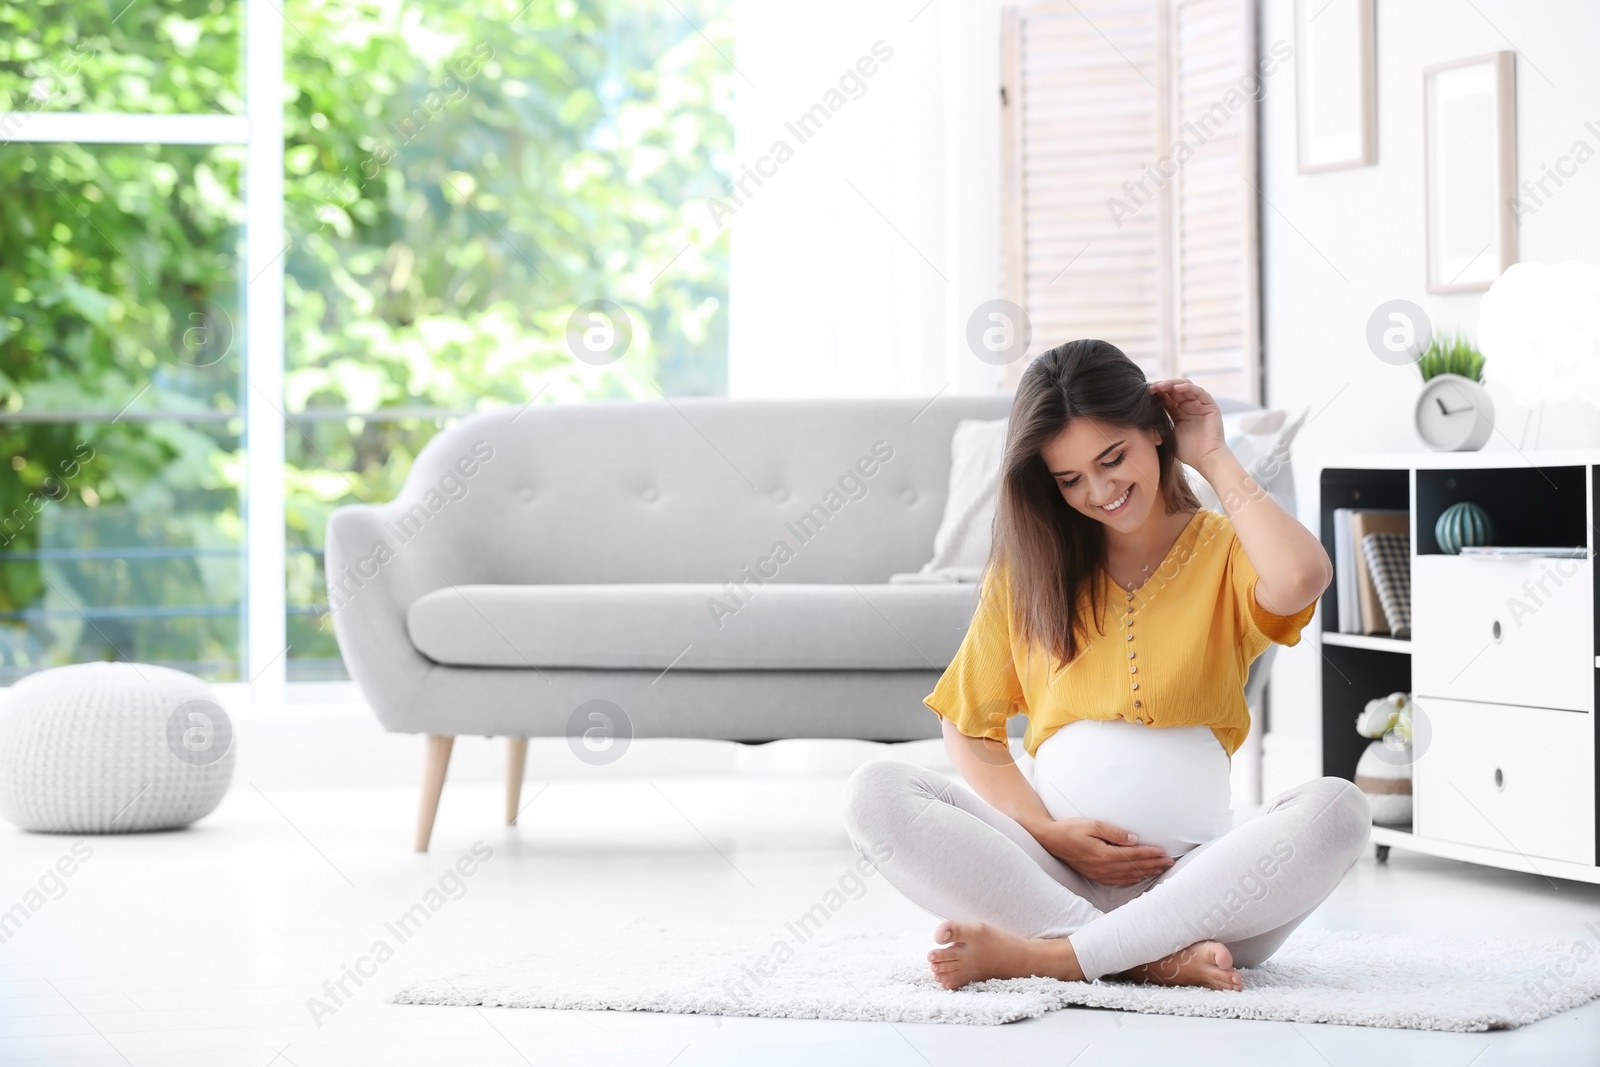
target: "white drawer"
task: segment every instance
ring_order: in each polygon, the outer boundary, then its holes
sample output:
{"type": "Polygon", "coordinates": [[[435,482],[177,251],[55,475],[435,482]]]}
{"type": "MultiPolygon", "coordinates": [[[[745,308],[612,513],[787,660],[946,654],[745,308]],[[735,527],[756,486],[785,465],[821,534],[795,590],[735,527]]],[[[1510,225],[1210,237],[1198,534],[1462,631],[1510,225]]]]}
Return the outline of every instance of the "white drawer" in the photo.
{"type": "Polygon", "coordinates": [[[1439,698],[1416,697],[1421,713],[1414,721],[1414,830],[1421,836],[1539,857],[1589,864],[1595,863],[1594,747],[1591,714],[1540,708],[1503,706],[1439,698]]]}
{"type": "Polygon", "coordinates": [[[1423,554],[1412,557],[1413,690],[1417,695],[1593,711],[1594,671],[1592,560],[1546,557],[1516,559],[1423,554]]]}

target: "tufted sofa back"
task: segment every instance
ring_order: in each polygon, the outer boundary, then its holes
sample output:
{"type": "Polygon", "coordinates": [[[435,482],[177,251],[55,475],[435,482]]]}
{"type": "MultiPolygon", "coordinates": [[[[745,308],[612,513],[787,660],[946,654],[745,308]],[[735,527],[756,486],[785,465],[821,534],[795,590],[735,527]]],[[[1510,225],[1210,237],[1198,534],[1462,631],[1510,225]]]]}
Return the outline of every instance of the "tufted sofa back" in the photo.
{"type": "Polygon", "coordinates": [[[708,398],[539,405],[476,414],[438,433],[420,453],[397,500],[381,507],[384,535],[395,553],[419,546],[434,573],[454,583],[598,583],[762,581],[882,583],[891,573],[917,570],[930,559],[947,492],[952,434],[959,419],[1007,417],[1010,395],[890,399],[735,400],[708,398]]]}

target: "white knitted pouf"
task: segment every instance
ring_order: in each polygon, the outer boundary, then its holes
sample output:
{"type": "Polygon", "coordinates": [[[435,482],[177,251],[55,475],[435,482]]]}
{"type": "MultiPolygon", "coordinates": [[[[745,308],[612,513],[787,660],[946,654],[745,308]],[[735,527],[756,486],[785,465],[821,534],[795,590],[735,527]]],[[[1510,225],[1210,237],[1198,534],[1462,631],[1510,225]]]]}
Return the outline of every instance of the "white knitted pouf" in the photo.
{"type": "Polygon", "coordinates": [[[228,789],[236,760],[232,724],[207,683],[182,671],[148,664],[93,662],[48,669],[26,676],[0,694],[0,815],[28,831],[73,833],[113,833],[174,828],[189,824],[214,810],[228,789]]]}

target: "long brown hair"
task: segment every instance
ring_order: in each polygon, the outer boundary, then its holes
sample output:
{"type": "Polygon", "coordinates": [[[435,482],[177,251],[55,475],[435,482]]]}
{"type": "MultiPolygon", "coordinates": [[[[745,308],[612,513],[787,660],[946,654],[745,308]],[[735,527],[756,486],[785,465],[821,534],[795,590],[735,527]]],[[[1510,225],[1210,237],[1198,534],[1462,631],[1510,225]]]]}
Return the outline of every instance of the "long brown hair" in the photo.
{"type": "Polygon", "coordinates": [[[1088,641],[1087,623],[1079,618],[1079,598],[1087,593],[1096,608],[1095,629],[1106,632],[1099,608],[1104,603],[1107,544],[1104,525],[1066,503],[1040,452],[1075,418],[1086,416],[1132,431],[1159,430],[1159,482],[1169,513],[1201,507],[1177,460],[1172,421],[1161,401],[1150,393],[1144,372],[1116,346],[1101,340],[1083,339],[1061,345],[1036,357],[1023,373],[1010,411],[990,554],[985,564],[984,578],[1002,568],[1011,593],[1012,625],[1031,651],[1036,643],[1066,663],[1076,657],[1080,640],[1088,641]]]}

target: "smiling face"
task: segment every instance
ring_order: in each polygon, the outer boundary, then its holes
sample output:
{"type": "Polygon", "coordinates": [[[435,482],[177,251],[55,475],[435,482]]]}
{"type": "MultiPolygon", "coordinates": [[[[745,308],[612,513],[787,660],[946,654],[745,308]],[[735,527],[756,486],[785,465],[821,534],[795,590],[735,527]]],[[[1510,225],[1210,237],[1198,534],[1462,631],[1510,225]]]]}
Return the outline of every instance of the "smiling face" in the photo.
{"type": "Polygon", "coordinates": [[[1128,532],[1139,528],[1154,514],[1158,520],[1166,514],[1160,487],[1160,467],[1157,449],[1160,439],[1158,431],[1126,428],[1086,416],[1071,419],[1062,431],[1039,451],[1064,499],[1072,507],[1119,531],[1128,532]],[[1108,511],[1102,505],[1119,504],[1116,510],[1108,511]]]}

